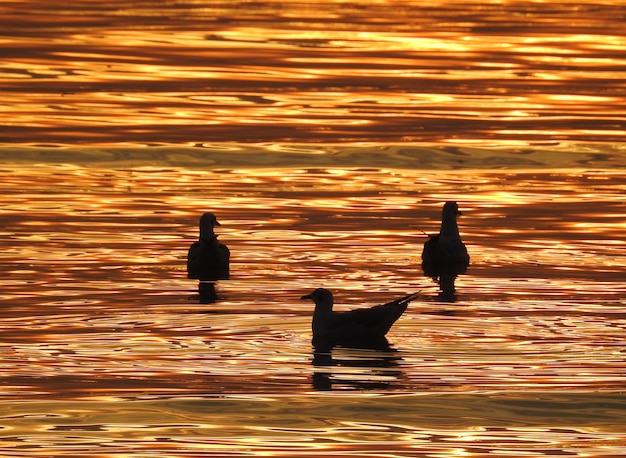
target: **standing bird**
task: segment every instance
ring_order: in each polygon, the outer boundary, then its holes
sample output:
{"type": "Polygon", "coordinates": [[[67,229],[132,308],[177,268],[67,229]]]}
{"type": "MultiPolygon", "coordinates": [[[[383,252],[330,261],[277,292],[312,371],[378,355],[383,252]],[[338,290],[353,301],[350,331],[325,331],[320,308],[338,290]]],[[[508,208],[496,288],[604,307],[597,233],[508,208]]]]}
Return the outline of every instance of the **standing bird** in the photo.
{"type": "Polygon", "coordinates": [[[470,262],[470,258],[467,249],[461,239],[457,223],[457,216],[461,215],[456,202],[446,202],[443,207],[442,214],[442,220],[439,234],[431,235],[424,245],[422,255],[422,268],[425,275],[433,278],[440,286],[440,298],[444,300],[454,300],[455,288],[454,284],[457,276],[466,272],[470,262]]]}
{"type": "Polygon", "coordinates": [[[199,288],[201,295],[204,293],[214,293],[214,287],[213,283],[218,280],[229,279],[229,268],[230,252],[227,246],[221,243],[217,240],[217,236],[214,232],[214,227],[221,226],[213,213],[208,212],[203,214],[200,219],[199,227],[200,233],[199,240],[193,243],[189,249],[187,259],[187,271],[189,279],[196,279],[200,280],[200,284],[199,288]],[[207,287],[203,289],[203,282],[211,282],[205,285],[207,287]]]}
{"type": "Polygon", "coordinates": [[[315,304],[312,322],[313,344],[319,344],[384,342],[386,333],[407,308],[409,302],[416,298],[418,293],[405,296],[385,304],[372,307],[340,312],[333,311],[334,300],[331,291],[320,287],[310,294],[302,296],[301,299],[311,299],[315,304]]]}

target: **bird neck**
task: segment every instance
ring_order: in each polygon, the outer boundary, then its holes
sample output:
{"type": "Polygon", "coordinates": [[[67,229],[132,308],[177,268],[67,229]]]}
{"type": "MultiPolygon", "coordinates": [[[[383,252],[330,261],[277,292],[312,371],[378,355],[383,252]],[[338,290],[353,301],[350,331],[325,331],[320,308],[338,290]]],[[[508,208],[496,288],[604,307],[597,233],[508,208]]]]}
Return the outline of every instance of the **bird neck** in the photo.
{"type": "Polygon", "coordinates": [[[333,305],[332,301],[331,303],[320,303],[316,304],[314,312],[314,315],[323,315],[332,313],[333,305]]]}
{"type": "Polygon", "coordinates": [[[199,227],[200,239],[204,239],[209,240],[214,237],[215,237],[214,228],[213,224],[208,224],[204,222],[202,222],[199,227]]]}
{"type": "Polygon", "coordinates": [[[313,333],[313,335],[320,335],[326,332],[326,328],[331,320],[333,315],[332,307],[332,303],[330,304],[316,304],[313,315],[311,324],[313,333]]]}
{"type": "Polygon", "coordinates": [[[440,231],[440,236],[451,238],[460,238],[460,236],[457,222],[456,215],[452,214],[451,215],[443,214],[442,221],[440,231]]]}

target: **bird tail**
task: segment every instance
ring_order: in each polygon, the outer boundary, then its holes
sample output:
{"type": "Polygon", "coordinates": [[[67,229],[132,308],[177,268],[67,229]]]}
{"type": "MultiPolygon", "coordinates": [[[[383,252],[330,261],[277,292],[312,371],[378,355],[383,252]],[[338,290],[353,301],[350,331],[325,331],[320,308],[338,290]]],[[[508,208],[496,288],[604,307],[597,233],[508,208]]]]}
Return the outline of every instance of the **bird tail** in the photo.
{"type": "Polygon", "coordinates": [[[407,308],[409,303],[419,295],[419,291],[418,293],[413,293],[394,300],[383,305],[378,306],[382,312],[384,309],[383,317],[378,327],[378,332],[381,336],[385,335],[398,318],[402,315],[407,308]]]}
{"type": "Polygon", "coordinates": [[[403,297],[393,300],[384,305],[408,305],[410,302],[418,297],[421,291],[417,291],[419,292],[409,294],[403,297]]]}

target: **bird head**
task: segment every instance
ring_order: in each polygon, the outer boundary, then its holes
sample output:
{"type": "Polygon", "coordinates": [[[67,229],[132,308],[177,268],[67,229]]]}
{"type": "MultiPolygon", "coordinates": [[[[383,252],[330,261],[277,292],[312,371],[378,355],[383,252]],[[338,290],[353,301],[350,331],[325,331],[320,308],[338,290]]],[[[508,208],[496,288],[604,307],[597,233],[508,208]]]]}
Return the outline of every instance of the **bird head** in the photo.
{"type": "Polygon", "coordinates": [[[444,214],[451,214],[457,216],[463,215],[462,214],[459,210],[458,204],[457,203],[453,201],[449,201],[444,204],[443,211],[444,214]]]}
{"type": "Polygon", "coordinates": [[[301,299],[310,299],[316,304],[316,308],[321,308],[325,309],[332,310],[334,300],[332,293],[328,290],[324,288],[318,288],[311,293],[307,295],[302,296],[301,299]]]}
{"type": "Polygon", "coordinates": [[[214,236],[214,232],[213,228],[217,226],[221,226],[217,220],[215,215],[211,212],[207,212],[202,215],[200,219],[200,225],[199,223],[200,233],[200,238],[210,239],[214,236]]]}

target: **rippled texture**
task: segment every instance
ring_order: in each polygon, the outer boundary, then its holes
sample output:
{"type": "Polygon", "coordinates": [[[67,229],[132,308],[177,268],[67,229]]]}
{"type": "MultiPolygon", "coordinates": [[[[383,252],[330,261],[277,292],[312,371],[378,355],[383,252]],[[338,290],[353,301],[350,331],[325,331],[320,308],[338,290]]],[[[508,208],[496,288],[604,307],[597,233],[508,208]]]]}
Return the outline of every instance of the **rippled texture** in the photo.
{"type": "Polygon", "coordinates": [[[63,3],[0,0],[2,59],[0,63],[0,195],[0,455],[60,457],[335,456],[626,456],[624,264],[626,236],[625,71],[625,8],[622,1],[413,1],[249,2],[77,0],[63,3]],[[421,294],[390,331],[390,347],[311,349],[311,303],[298,299],[320,285],[333,290],[340,309],[376,304],[416,290],[421,294]],[[437,231],[443,201],[456,199],[464,213],[459,226],[473,261],[467,274],[457,279],[458,302],[439,303],[436,286],[419,269],[424,234],[437,231]],[[201,298],[184,270],[187,248],[197,237],[198,217],[209,209],[223,222],[218,234],[232,251],[231,280],[218,283],[216,298],[201,298]]]}
{"type": "MultiPolygon", "coordinates": [[[[71,148],[24,148],[17,154],[4,151],[1,216],[2,312],[1,394],[2,453],[66,456],[107,456],[122,452],[140,456],[258,455],[275,454],[317,456],[321,453],[379,456],[452,455],[479,456],[488,453],[614,456],[624,454],[624,299],[624,193],[626,178],[623,170],[603,168],[596,152],[570,154],[570,168],[459,168],[445,148],[437,157],[449,159],[449,168],[336,167],[337,161],[354,153],[354,147],[321,149],[311,146],[306,156],[319,165],[303,167],[174,166],[194,158],[195,149],[86,150],[70,164],[71,148]],[[298,298],[318,285],[334,290],[340,309],[375,304],[418,289],[422,293],[389,333],[390,349],[337,348],[316,355],[310,345],[311,304],[298,298]],[[472,257],[471,269],[457,280],[459,301],[453,304],[436,301],[436,284],[421,275],[418,261],[424,234],[438,229],[441,201],[457,199],[462,209],[461,231],[472,257]],[[202,304],[184,270],[186,249],[197,236],[197,216],[209,209],[219,214],[221,239],[232,250],[231,280],[218,283],[217,301],[202,304]],[[571,166],[589,160],[595,167],[571,166]],[[47,165],[36,159],[48,155],[47,165]]],[[[242,146],[238,152],[244,163],[272,150],[242,146]]],[[[480,160],[479,151],[460,148],[456,156],[480,160]]],[[[436,149],[410,150],[413,157],[431,158],[436,149]]],[[[282,154],[305,154],[303,146],[282,154]]]]}
{"type": "Polygon", "coordinates": [[[623,2],[591,0],[585,2],[463,1],[326,2],[322,4],[296,1],[267,2],[178,0],[125,2],[77,0],[62,6],[40,0],[0,1],[4,55],[0,70],[3,96],[0,140],[55,143],[74,142],[88,143],[141,142],[146,143],[234,141],[523,141],[624,141],[626,105],[625,8],[623,2]]]}

